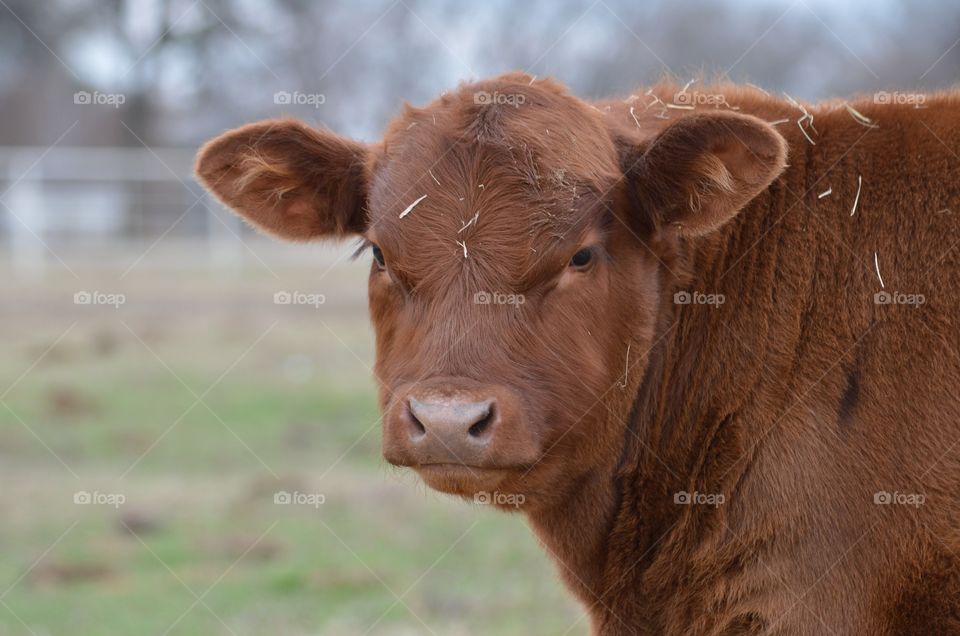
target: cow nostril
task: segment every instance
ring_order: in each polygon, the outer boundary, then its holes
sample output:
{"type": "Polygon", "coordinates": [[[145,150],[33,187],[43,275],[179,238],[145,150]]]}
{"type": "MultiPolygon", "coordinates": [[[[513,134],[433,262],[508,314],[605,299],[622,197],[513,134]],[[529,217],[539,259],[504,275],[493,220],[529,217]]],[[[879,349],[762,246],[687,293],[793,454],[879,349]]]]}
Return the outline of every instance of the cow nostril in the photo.
{"type": "Polygon", "coordinates": [[[468,432],[469,436],[476,438],[482,436],[484,432],[489,426],[493,419],[493,409],[492,406],[482,418],[469,427],[468,432]]]}
{"type": "Polygon", "coordinates": [[[424,436],[426,434],[426,430],[424,426],[412,411],[408,409],[408,414],[410,419],[411,427],[411,436],[417,438],[424,436]]]}

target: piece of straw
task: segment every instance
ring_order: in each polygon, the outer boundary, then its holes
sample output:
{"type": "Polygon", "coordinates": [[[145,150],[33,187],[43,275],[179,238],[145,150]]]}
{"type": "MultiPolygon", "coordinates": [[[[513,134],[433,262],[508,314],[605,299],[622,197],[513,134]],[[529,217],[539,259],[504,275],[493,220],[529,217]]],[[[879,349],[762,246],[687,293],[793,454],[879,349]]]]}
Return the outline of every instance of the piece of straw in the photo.
{"type": "Polygon", "coordinates": [[[851,106],[845,103],[844,105],[849,114],[860,124],[869,128],[879,128],[879,125],[874,122],[870,119],[862,114],[851,106]]]}
{"type": "Polygon", "coordinates": [[[426,194],[417,199],[406,208],[398,217],[402,219],[412,211],[412,209],[428,196],[426,194]]]}
{"type": "Polygon", "coordinates": [[[850,215],[852,217],[856,213],[860,195],[862,186],[862,176],[858,174],[858,189],[855,198],[850,215]]]}
{"type": "Polygon", "coordinates": [[[458,234],[462,233],[466,229],[477,221],[479,216],[479,211],[477,211],[475,215],[468,221],[458,230],[458,234]]]}

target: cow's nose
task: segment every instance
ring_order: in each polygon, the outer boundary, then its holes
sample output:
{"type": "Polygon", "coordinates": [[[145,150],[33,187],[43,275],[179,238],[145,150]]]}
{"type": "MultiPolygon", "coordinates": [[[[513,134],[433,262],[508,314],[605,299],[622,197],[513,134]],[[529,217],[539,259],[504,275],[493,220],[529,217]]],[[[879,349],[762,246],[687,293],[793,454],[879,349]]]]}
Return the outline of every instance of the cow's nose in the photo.
{"type": "Polygon", "coordinates": [[[538,460],[540,447],[539,436],[525,414],[520,396],[512,389],[503,385],[482,383],[470,379],[453,377],[437,377],[418,383],[397,386],[393,393],[395,397],[386,407],[383,426],[383,448],[385,458],[392,464],[416,467],[435,465],[458,465],[476,468],[507,469],[528,465],[538,460]]]}
{"type": "Polygon", "coordinates": [[[490,429],[489,425],[494,417],[494,399],[474,401],[455,399],[418,399],[411,396],[408,400],[408,433],[413,444],[426,439],[428,435],[434,436],[440,441],[449,445],[452,450],[465,442],[481,442],[490,429]]]}

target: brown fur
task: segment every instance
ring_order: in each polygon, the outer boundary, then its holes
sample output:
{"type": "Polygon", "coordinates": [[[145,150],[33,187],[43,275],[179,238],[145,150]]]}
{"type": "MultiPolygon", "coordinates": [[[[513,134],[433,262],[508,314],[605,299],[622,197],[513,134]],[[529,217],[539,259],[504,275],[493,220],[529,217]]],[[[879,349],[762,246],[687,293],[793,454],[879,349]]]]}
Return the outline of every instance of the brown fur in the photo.
{"type": "MultiPolygon", "coordinates": [[[[596,634],[960,634],[960,401],[959,200],[960,95],[928,95],[924,108],[852,102],[877,128],[858,122],[840,102],[805,106],[815,120],[798,125],[800,108],[756,90],[724,85],[689,89],[725,96],[725,107],[667,108],[680,88],[664,83],[625,100],[584,103],[553,81],[510,75],[461,87],[420,109],[407,107],[379,144],[368,147],[291,122],[268,122],[230,131],[201,150],[197,171],[207,186],[256,225],[285,238],[308,239],[361,233],[383,250],[387,268],[371,267],[370,304],[377,340],[381,408],[388,412],[409,386],[456,377],[498,382],[522,395],[523,414],[515,423],[539,440],[540,460],[497,471],[496,490],[525,495],[523,510],[572,592],[586,605],[596,634]],[[925,295],[922,306],[876,304],[875,253],[887,291],[925,295]],[[478,305],[470,301],[479,291],[524,294],[521,306],[478,305]],[[875,492],[924,494],[923,505],[876,505],[875,492]],[[593,245],[600,251],[587,271],[573,271],[566,264],[577,249],[593,245]],[[723,294],[720,306],[674,303],[675,292],[723,294]],[[724,495],[722,505],[678,505],[678,492],[724,495]],[[477,91],[514,100],[478,103],[477,91]],[[851,215],[859,175],[863,180],[857,210],[851,215]],[[402,219],[399,213],[425,193],[426,197],[402,219]]],[[[478,483],[454,477],[428,480],[434,488],[470,497],[478,483]]]]}

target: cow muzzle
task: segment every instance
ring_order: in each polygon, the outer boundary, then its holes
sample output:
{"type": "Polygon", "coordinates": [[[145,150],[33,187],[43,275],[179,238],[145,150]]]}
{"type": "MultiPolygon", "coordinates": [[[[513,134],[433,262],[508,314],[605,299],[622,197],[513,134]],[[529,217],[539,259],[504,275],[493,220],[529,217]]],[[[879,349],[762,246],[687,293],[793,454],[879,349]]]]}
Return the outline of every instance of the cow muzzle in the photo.
{"type": "Polygon", "coordinates": [[[486,384],[463,378],[442,377],[398,388],[385,414],[383,430],[383,450],[385,459],[395,465],[412,467],[434,489],[465,494],[481,489],[493,487],[512,471],[523,470],[537,462],[542,451],[538,436],[525,416],[519,396],[512,390],[502,385],[486,384]]]}

